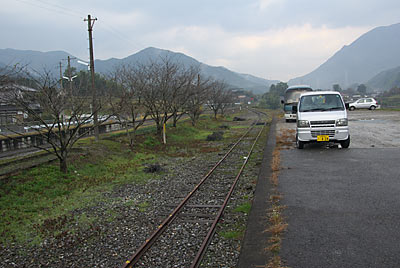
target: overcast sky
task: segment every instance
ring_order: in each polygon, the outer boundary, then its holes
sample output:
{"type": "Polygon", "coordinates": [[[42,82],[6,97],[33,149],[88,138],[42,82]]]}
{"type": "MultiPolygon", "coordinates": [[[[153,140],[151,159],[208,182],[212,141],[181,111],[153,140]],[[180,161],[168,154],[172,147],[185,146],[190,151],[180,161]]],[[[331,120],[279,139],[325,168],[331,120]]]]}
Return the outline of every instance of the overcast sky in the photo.
{"type": "Polygon", "coordinates": [[[349,45],[364,33],[376,27],[400,23],[400,0],[201,0],[114,0],[110,1],[94,0],[0,0],[0,17],[1,37],[0,48],[47,51],[62,50],[84,59],[88,59],[88,41],[87,24],[82,20],[89,14],[98,19],[93,26],[95,59],[123,58],[150,46],[184,53],[206,64],[217,66],[224,66],[234,71],[251,74],[268,79],[277,79],[283,81],[306,74],[315,69],[345,45],[349,45]]]}

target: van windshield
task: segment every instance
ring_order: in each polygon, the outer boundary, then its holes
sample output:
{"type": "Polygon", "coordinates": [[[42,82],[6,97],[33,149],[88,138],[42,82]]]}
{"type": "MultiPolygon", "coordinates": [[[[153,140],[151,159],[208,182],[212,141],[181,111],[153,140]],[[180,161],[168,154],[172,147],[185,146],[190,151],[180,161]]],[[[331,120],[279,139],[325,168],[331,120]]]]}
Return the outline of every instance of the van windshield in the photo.
{"type": "Polygon", "coordinates": [[[293,105],[291,104],[285,104],[284,107],[284,111],[287,112],[292,112],[292,109],[293,105]]]}
{"type": "Polygon", "coordinates": [[[345,109],[344,105],[340,96],[341,95],[335,94],[323,94],[319,95],[314,95],[302,96],[300,100],[299,111],[302,112],[313,112],[324,111],[343,110],[345,109]]]}

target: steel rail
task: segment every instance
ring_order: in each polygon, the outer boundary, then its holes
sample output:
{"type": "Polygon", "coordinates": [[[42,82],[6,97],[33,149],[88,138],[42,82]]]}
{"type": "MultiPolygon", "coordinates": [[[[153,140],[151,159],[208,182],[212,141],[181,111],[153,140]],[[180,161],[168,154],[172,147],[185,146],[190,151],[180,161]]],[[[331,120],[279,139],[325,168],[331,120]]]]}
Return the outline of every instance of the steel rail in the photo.
{"type": "Polygon", "coordinates": [[[212,225],[201,246],[197,253],[197,254],[190,267],[191,268],[198,268],[201,263],[201,261],[211,241],[211,240],[215,233],[217,224],[220,220],[234,190],[244,169],[247,164],[250,157],[259,138],[266,125],[266,121],[262,129],[261,129],[252,145],[252,146],[235,179],[231,186],[230,190],[226,196],[223,204],[220,208],[216,217],[212,224],[212,225]]]}
{"type": "Polygon", "coordinates": [[[124,263],[121,267],[124,268],[132,268],[139,260],[145,253],[154,243],[160,235],[164,232],[166,228],[176,217],[183,207],[187,202],[200,187],[211,175],[215,170],[229,155],[232,151],[254,127],[257,123],[255,121],[248,129],[240,138],[229,150],[214,166],[201,180],[193,189],[170,214],[157,228],[150,236],[130,258],[126,261],[124,263]]]}

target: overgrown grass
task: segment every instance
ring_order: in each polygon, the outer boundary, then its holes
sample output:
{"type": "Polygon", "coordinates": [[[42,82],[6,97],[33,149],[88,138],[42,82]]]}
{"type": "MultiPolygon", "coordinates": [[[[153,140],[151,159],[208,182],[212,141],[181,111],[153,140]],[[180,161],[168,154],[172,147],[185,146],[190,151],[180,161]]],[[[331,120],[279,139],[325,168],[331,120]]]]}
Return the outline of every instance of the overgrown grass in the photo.
{"type": "MultiPolygon", "coordinates": [[[[47,217],[51,214],[59,214],[59,210],[54,210],[55,205],[71,193],[73,185],[71,176],[63,176],[59,171],[57,166],[43,166],[32,170],[17,177],[13,178],[11,182],[0,181],[0,199],[1,219],[0,224],[1,236],[0,241],[3,243],[10,240],[23,241],[36,240],[32,234],[33,231],[31,227],[47,217]]],[[[67,207],[62,201],[65,207],[67,207]]]]}
{"type": "MultiPolygon", "coordinates": [[[[167,132],[167,144],[163,145],[153,126],[140,129],[133,152],[129,146],[125,131],[104,135],[98,142],[92,137],[79,140],[75,146],[82,149],[71,155],[69,161],[68,174],[62,174],[59,170],[57,163],[42,165],[5,180],[0,181],[0,244],[6,247],[8,243],[35,244],[41,242],[44,237],[56,237],[64,232],[68,226],[95,224],[97,220],[94,216],[85,214],[72,216],[72,211],[91,206],[97,202],[107,201],[102,193],[112,191],[113,187],[131,183],[145,183],[151,178],[156,178],[161,175],[144,173],[144,164],[151,164],[158,163],[164,155],[189,156],[193,153],[201,153],[218,150],[218,145],[210,144],[205,141],[206,137],[214,131],[219,130],[221,125],[227,124],[228,120],[222,119],[216,120],[204,115],[194,128],[189,121],[178,123],[176,129],[168,125],[167,132]]],[[[151,204],[145,202],[135,205],[139,211],[145,212],[151,204]]],[[[248,211],[248,205],[244,204],[238,208],[239,213],[248,211]]],[[[117,216],[114,212],[110,211],[109,216],[105,221],[111,221],[117,216]]],[[[240,229],[236,234],[231,237],[240,236],[240,229]]]]}
{"type": "Polygon", "coordinates": [[[251,204],[250,202],[247,202],[243,203],[243,204],[239,206],[234,209],[235,212],[240,212],[244,213],[249,214],[249,213],[251,209],[251,204]]]}
{"type": "Polygon", "coordinates": [[[145,212],[148,208],[150,205],[148,202],[144,201],[144,202],[138,204],[137,206],[139,211],[141,212],[145,212]]]}
{"type": "Polygon", "coordinates": [[[239,230],[223,231],[218,234],[227,239],[241,239],[244,235],[244,228],[240,227],[240,229],[239,230]]]}
{"type": "MultiPolygon", "coordinates": [[[[67,175],[60,173],[58,165],[43,165],[25,172],[6,181],[0,181],[0,201],[1,217],[0,224],[1,244],[6,244],[10,242],[29,243],[37,243],[45,235],[57,235],[58,230],[44,232],[40,226],[47,225],[53,221],[65,222],[64,217],[68,217],[70,211],[90,205],[101,200],[103,192],[108,191],[117,184],[130,183],[142,183],[155,175],[143,172],[142,162],[150,163],[154,162],[156,158],[153,154],[135,153],[121,151],[119,142],[108,140],[102,140],[97,143],[93,143],[92,155],[83,157],[71,164],[67,175]],[[100,151],[107,152],[101,158],[100,151]]],[[[60,224],[52,223],[61,229],[60,224]]]]}
{"type": "Polygon", "coordinates": [[[231,129],[244,129],[248,127],[244,125],[235,125],[237,126],[232,126],[231,129]]]}
{"type": "MultiPolygon", "coordinates": [[[[203,145],[207,145],[206,138],[215,131],[220,130],[220,126],[224,124],[225,120],[221,119],[217,121],[208,117],[204,117],[195,125],[197,126],[192,126],[190,122],[188,121],[183,122],[176,127],[171,127],[171,126],[167,128],[167,144],[168,146],[164,148],[166,153],[170,155],[179,156],[189,156],[195,153],[201,152],[205,152],[203,145]]],[[[209,147],[214,150],[218,150],[218,148],[209,147]]]]}

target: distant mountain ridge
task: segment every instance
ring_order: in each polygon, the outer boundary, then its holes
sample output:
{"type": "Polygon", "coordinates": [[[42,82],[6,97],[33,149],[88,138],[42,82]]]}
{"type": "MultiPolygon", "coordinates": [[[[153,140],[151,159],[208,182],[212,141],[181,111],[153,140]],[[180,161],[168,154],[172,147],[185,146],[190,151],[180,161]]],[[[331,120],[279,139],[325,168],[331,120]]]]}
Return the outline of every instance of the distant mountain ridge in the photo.
{"type": "Polygon", "coordinates": [[[348,46],[345,46],[325,62],[312,72],[304,76],[292,79],[288,82],[289,85],[298,84],[309,84],[314,88],[331,89],[333,84],[340,84],[343,89],[352,84],[359,83],[357,84],[365,83],[380,72],[396,67],[400,65],[400,55],[399,51],[400,45],[400,23],[394,25],[378,27],[364,34],[348,46]]]}
{"type": "Polygon", "coordinates": [[[395,87],[400,87],[400,66],[398,66],[398,67],[383,71],[378,74],[369,80],[366,84],[368,88],[371,88],[376,90],[377,91],[386,91],[391,89],[395,87]]]}
{"type": "MultiPolygon", "coordinates": [[[[29,66],[29,68],[38,72],[48,71],[52,71],[58,67],[60,61],[67,58],[68,56],[73,57],[72,55],[66,52],[62,51],[56,51],[44,52],[29,50],[19,50],[7,48],[8,49],[0,49],[0,65],[11,66],[17,64],[24,66],[29,66]]],[[[59,74],[59,68],[58,71],[59,74]]]]}
{"type": "MultiPolygon", "coordinates": [[[[156,48],[149,47],[127,57],[120,59],[112,58],[105,60],[95,60],[95,70],[97,73],[108,74],[116,67],[120,65],[126,65],[143,64],[165,57],[183,64],[186,66],[199,66],[202,74],[216,79],[223,80],[233,88],[239,88],[256,93],[264,93],[268,91],[271,84],[280,82],[276,80],[269,80],[257,77],[247,74],[242,74],[231,71],[224,67],[218,67],[212,66],[202,63],[191,57],[184,54],[156,48]]],[[[66,60],[69,55],[72,59],[73,55],[66,52],[60,51],[43,52],[28,50],[0,49],[0,65],[13,65],[17,63],[29,66],[30,69],[40,72],[44,70],[51,71],[55,77],[59,77],[59,62],[63,61],[64,71],[66,67],[66,60]]],[[[70,65],[78,70],[84,70],[87,68],[84,65],[78,64],[76,60],[72,60],[70,65]]]]}
{"type": "Polygon", "coordinates": [[[106,73],[112,70],[116,66],[123,64],[148,63],[151,60],[156,60],[162,58],[169,58],[185,65],[186,66],[199,66],[202,74],[208,77],[212,77],[224,81],[233,87],[238,88],[242,88],[248,91],[252,91],[255,93],[266,93],[271,85],[280,81],[275,80],[269,80],[246,74],[242,74],[234,72],[222,66],[217,67],[208,65],[200,62],[193,58],[184,54],[156,48],[152,47],[149,47],[123,59],[117,59],[113,58],[108,60],[95,60],[96,71],[102,73],[106,73]]]}

